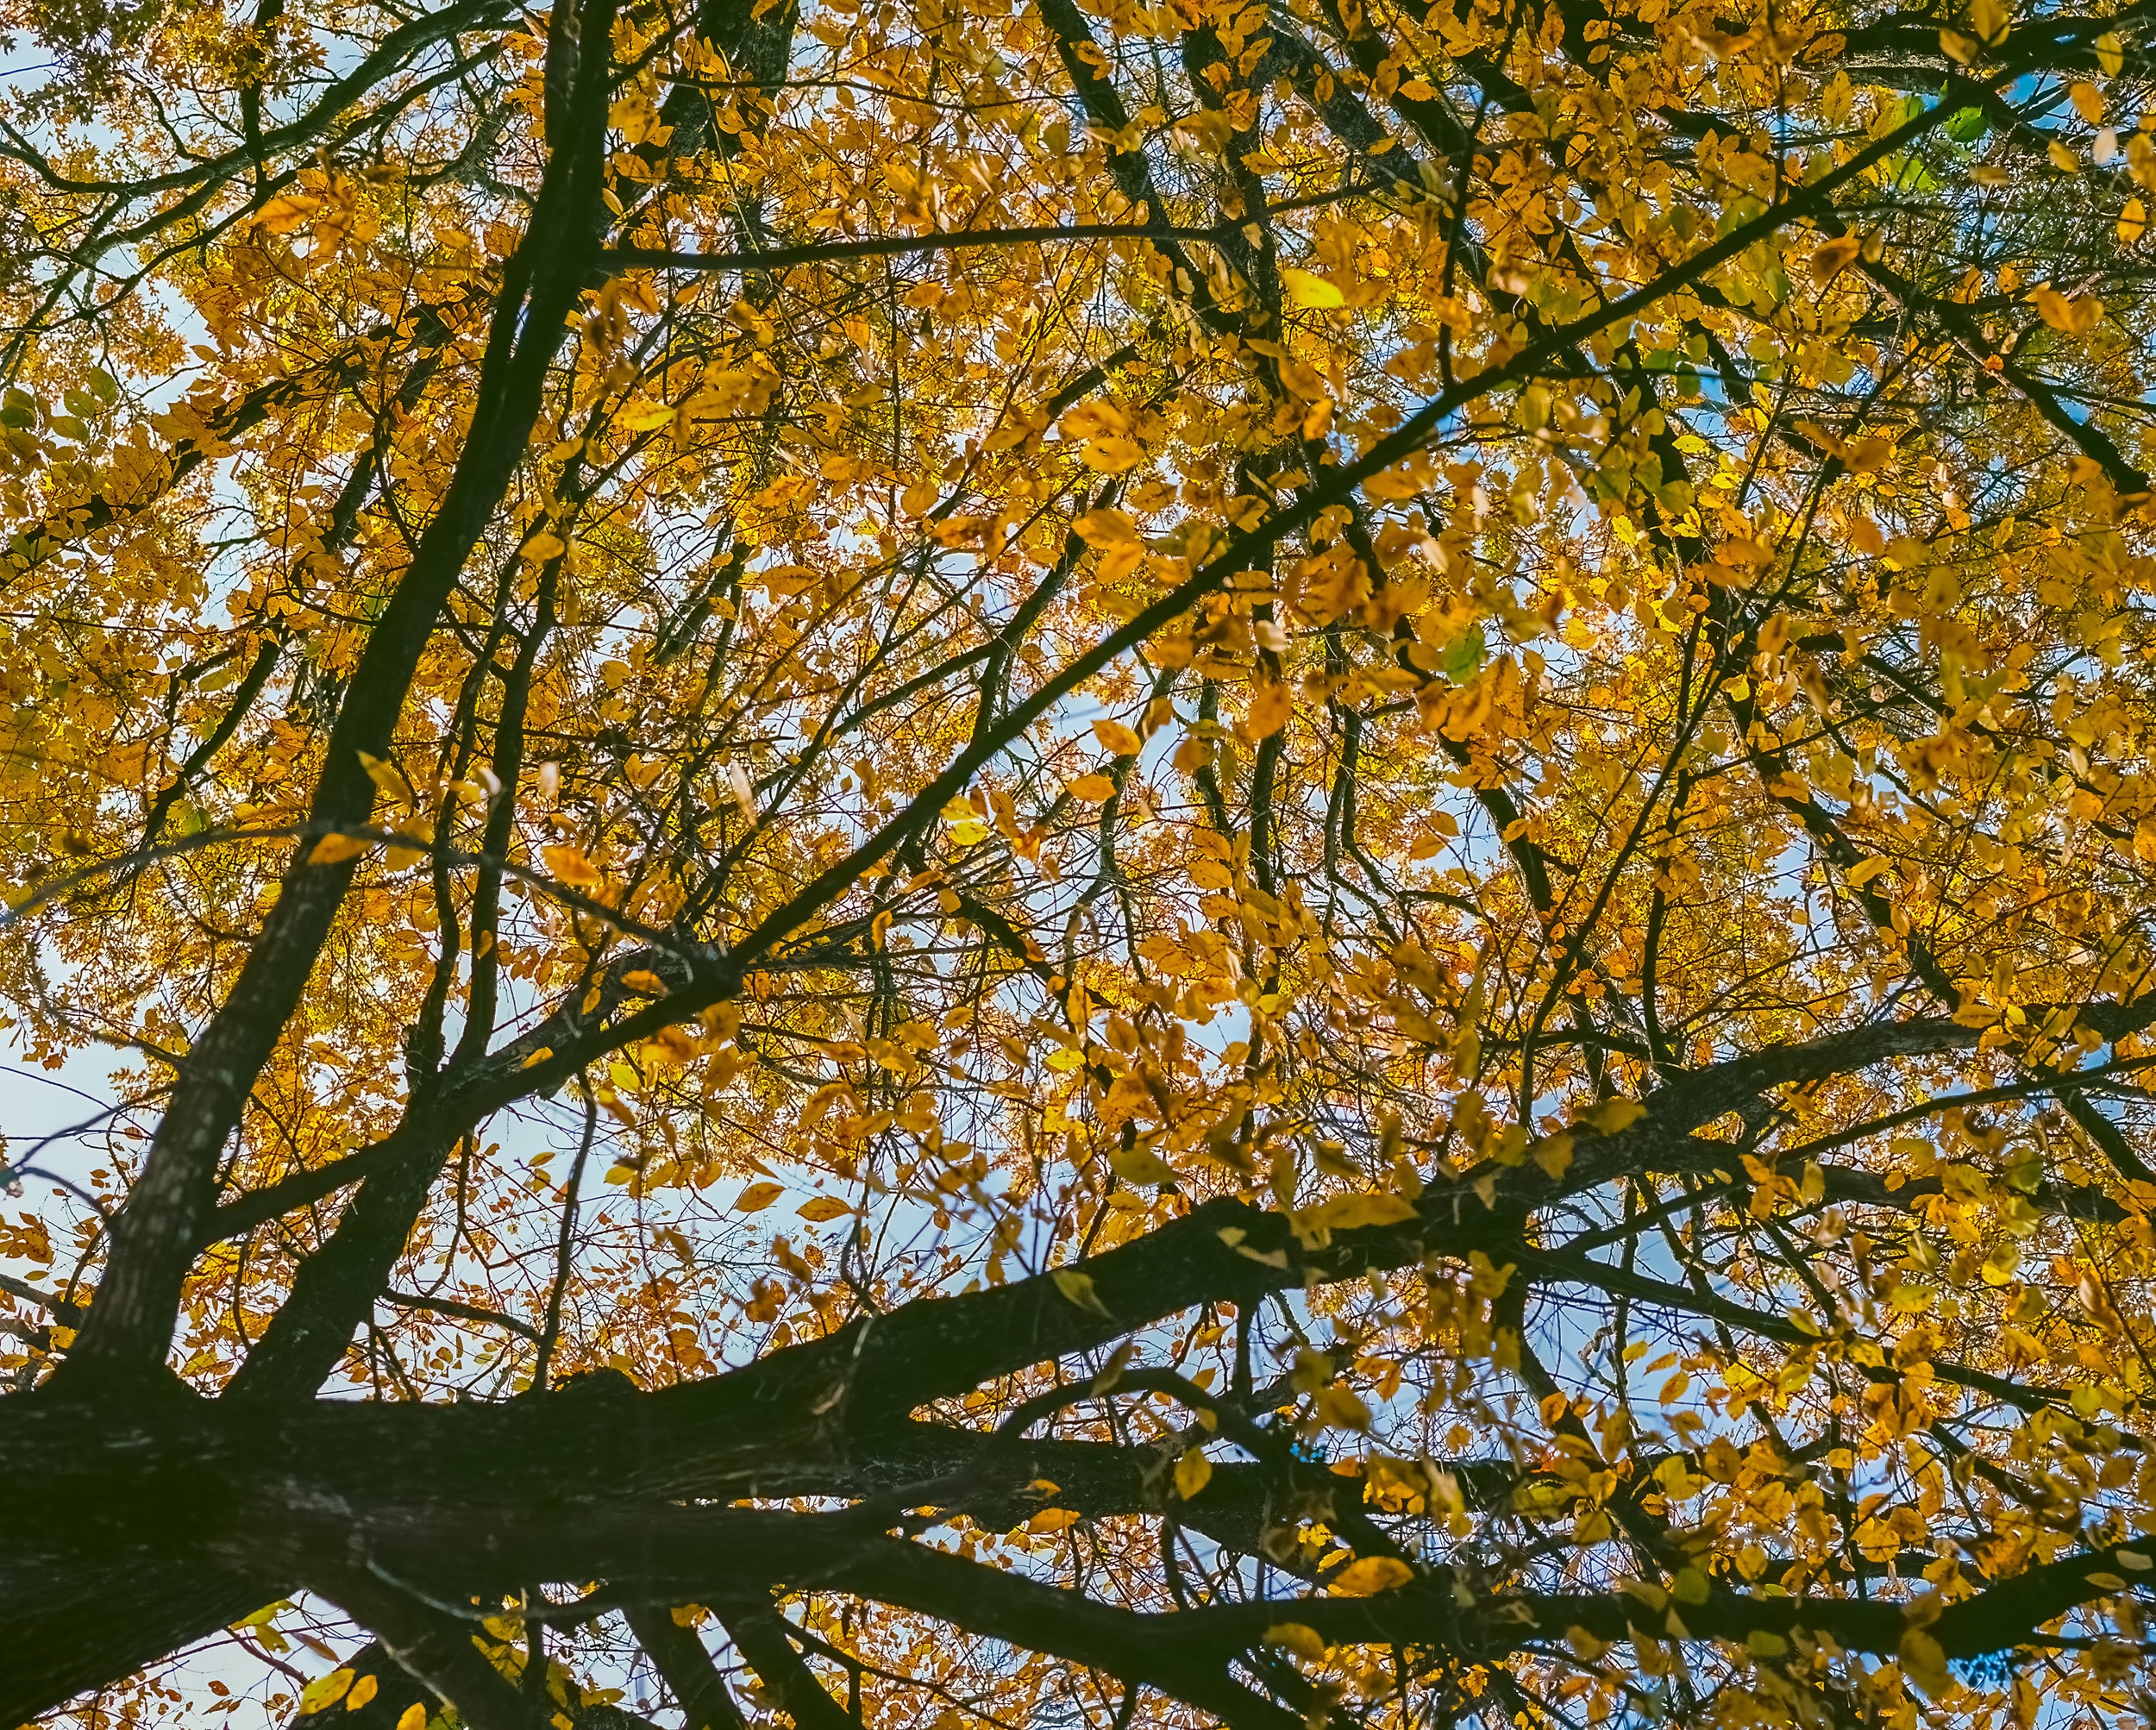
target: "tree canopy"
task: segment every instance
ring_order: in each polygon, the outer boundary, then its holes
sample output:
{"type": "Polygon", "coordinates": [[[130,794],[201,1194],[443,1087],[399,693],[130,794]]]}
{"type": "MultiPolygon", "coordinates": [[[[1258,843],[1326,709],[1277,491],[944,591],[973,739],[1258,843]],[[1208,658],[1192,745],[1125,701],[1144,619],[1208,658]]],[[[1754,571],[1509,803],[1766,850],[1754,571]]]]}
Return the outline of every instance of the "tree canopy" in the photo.
{"type": "Polygon", "coordinates": [[[0,1013],[22,1058],[105,1092],[59,1134],[0,1128],[0,1724],[1007,1730],[1648,1726],[2090,1730],[2156,1711],[2156,542],[2151,0],[667,0],[16,2],[0,104],[0,1013]]]}

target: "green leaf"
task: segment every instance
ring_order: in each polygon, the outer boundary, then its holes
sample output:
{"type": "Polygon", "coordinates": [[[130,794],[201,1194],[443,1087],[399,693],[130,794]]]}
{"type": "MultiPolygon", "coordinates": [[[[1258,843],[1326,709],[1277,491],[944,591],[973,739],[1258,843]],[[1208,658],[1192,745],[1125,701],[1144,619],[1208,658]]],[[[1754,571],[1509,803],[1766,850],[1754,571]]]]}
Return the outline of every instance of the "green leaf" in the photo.
{"type": "Polygon", "coordinates": [[[1486,639],[1482,627],[1478,624],[1456,636],[1445,645],[1441,656],[1441,669],[1456,683],[1470,676],[1482,666],[1486,655],[1486,639]]]}
{"type": "Polygon", "coordinates": [[[1764,214],[1766,207],[1759,199],[1749,193],[1739,197],[1725,208],[1717,221],[1715,232],[1717,238],[1725,237],[1764,214]]]}

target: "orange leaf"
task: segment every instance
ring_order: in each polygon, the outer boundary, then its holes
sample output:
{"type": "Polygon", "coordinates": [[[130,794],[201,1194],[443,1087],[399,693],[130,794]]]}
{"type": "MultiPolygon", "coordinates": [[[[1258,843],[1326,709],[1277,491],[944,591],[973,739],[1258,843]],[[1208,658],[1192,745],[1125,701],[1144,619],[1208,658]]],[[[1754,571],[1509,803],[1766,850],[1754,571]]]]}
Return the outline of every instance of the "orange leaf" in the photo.
{"type": "Polygon", "coordinates": [[[323,199],[296,192],[273,197],[265,204],[255,218],[256,226],[269,233],[280,235],[293,232],[304,225],[310,216],[323,206],[323,199]]]}
{"type": "Polygon", "coordinates": [[[1263,739],[1277,731],[1287,723],[1293,711],[1293,699],[1286,686],[1268,681],[1253,684],[1245,721],[1247,730],[1253,739],[1263,739]]]}
{"type": "Polygon", "coordinates": [[[1856,260],[1861,250],[1862,241],[1856,235],[1846,235],[1826,242],[1814,250],[1809,262],[1810,273],[1815,285],[1824,286],[1856,260]]]}
{"type": "Polygon", "coordinates": [[[603,882],[602,874],[579,849],[566,844],[553,844],[542,848],[542,856],[548,869],[559,881],[573,887],[592,887],[603,882]]]}

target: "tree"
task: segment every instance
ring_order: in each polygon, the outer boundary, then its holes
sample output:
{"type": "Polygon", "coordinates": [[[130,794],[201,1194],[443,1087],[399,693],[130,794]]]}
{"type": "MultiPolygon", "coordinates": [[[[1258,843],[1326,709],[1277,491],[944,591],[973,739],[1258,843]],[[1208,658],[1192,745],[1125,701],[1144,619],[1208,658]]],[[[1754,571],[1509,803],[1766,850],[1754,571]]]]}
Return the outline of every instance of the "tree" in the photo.
{"type": "Polygon", "coordinates": [[[7,1150],[0,1723],[593,1724],[1419,1726],[2092,1724],[2152,1709],[2143,1594],[2156,1577],[2152,740],[2149,6],[1459,0],[561,0],[260,3],[250,16],[147,5],[22,8],[0,133],[7,246],[0,987],[21,1049],[49,1066],[118,1063],[109,1109],[7,1150]]]}

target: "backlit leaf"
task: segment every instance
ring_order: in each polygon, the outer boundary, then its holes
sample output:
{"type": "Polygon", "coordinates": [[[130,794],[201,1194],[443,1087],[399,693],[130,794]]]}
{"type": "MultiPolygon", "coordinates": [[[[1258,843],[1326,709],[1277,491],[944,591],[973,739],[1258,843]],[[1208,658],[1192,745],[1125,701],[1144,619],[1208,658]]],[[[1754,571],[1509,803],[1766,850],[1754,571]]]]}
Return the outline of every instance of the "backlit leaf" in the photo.
{"type": "Polygon", "coordinates": [[[1370,1596],[1394,1590],[1410,1583],[1414,1577],[1413,1570],[1406,1564],[1391,1557],[1362,1557],[1349,1563],[1329,1579],[1327,1590],[1338,1596],[1370,1596]]]}

